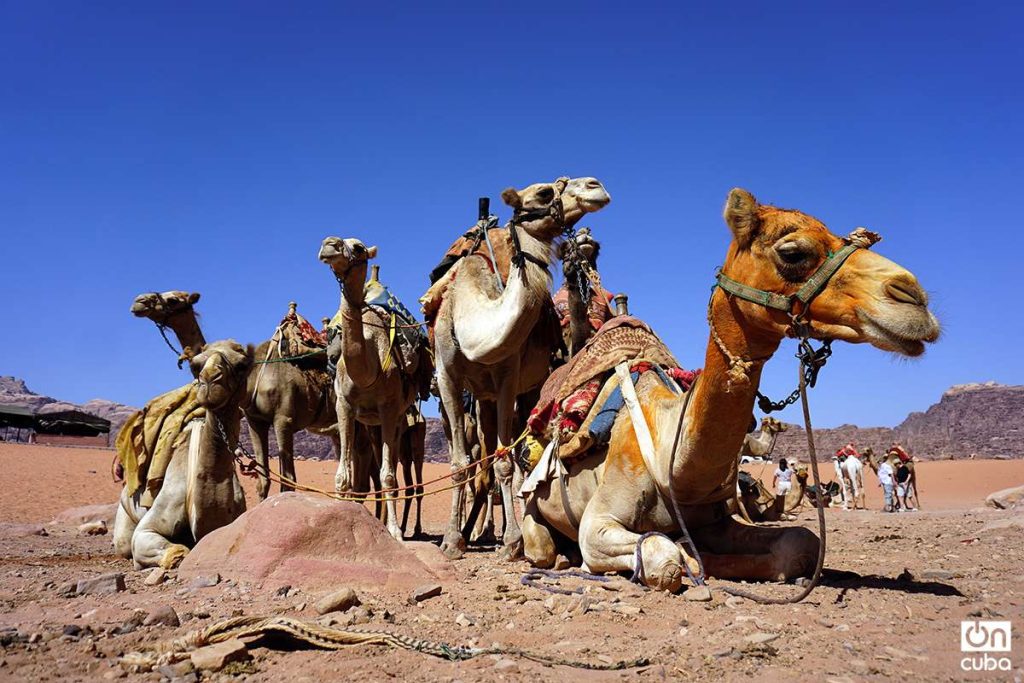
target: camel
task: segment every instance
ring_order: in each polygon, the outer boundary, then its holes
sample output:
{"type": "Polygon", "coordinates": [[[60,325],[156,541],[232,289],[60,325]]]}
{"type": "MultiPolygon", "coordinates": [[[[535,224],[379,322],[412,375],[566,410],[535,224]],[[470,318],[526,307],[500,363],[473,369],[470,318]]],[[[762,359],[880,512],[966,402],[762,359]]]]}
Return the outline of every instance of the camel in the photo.
{"type": "Polygon", "coordinates": [[[169,327],[175,335],[181,349],[179,360],[179,369],[186,358],[206,346],[206,341],[198,322],[194,307],[201,297],[198,292],[189,293],[184,291],[173,290],[164,293],[150,292],[138,295],[134,300],[130,310],[134,316],[147,318],[155,323],[166,341],[171,346],[166,337],[165,329],[169,327]]]}
{"type": "Polygon", "coordinates": [[[402,541],[402,532],[398,521],[395,488],[400,435],[405,428],[405,415],[418,397],[425,397],[430,374],[430,359],[425,347],[419,347],[407,356],[401,353],[400,344],[389,339],[389,318],[375,307],[369,306],[364,302],[364,289],[369,259],[376,257],[377,249],[352,238],[326,237],[317,257],[330,267],[342,288],[340,308],[341,332],[341,352],[335,380],[336,408],[340,441],[339,464],[335,479],[335,490],[342,494],[353,491],[354,479],[353,439],[356,422],[379,427],[380,465],[380,480],[385,489],[386,522],[389,534],[402,541]]]}
{"type": "Polygon", "coordinates": [[[740,462],[744,462],[744,458],[756,458],[769,459],[774,449],[779,433],[786,431],[788,427],[779,420],[766,415],[761,422],[761,430],[756,438],[752,433],[745,435],[739,456],[740,462]]]}
{"type": "Polygon", "coordinates": [[[602,287],[597,270],[597,260],[600,250],[600,243],[593,238],[589,228],[580,228],[573,237],[562,242],[558,248],[558,256],[562,264],[564,283],[554,296],[554,303],[561,322],[563,342],[569,358],[580,349],[601,325],[613,315],[609,305],[614,296],[602,287]]]}
{"type": "Polygon", "coordinates": [[[124,486],[114,523],[113,542],[118,555],[132,559],[136,569],[154,566],[173,568],[183,559],[193,545],[208,533],[232,522],[246,510],[244,493],[236,475],[233,454],[240,426],[241,413],[239,408],[245,388],[245,377],[253,358],[253,347],[244,348],[232,341],[218,341],[205,346],[190,362],[195,377],[194,401],[201,415],[190,419],[177,436],[158,492],[148,509],[143,501],[144,488],[132,493],[124,486]]]}
{"type": "MultiPolygon", "coordinates": [[[[728,196],[723,215],[733,238],[708,307],[709,335],[703,373],[687,394],[675,393],[654,371],[641,375],[634,389],[654,448],[643,448],[627,410],[616,418],[609,444],[569,464],[565,492],[558,483],[541,483],[529,501],[523,526],[527,557],[538,567],[550,567],[556,558],[558,536],[578,542],[586,570],[597,573],[633,571],[646,586],[675,592],[681,587],[685,571],[697,575],[699,564],[669,537],[681,534],[680,518],[688,529],[708,575],[728,579],[782,581],[807,576],[814,570],[820,545],[817,535],[805,528],[766,528],[749,525],[726,514],[724,502],[735,496],[738,453],[746,433],[764,363],[776,352],[783,338],[803,332],[813,338],[865,343],[906,356],[919,356],[939,335],[939,323],[927,308],[927,295],[910,271],[867,249],[878,237],[859,228],[845,240],[831,233],[820,221],[802,212],[759,204],[751,193],[735,188],[728,196]],[[563,497],[569,502],[569,514],[563,507],[563,497]]],[[[627,374],[625,389],[633,386],[627,374]]]]}
{"type": "Polygon", "coordinates": [[[858,500],[862,509],[866,509],[865,494],[863,475],[863,464],[860,458],[853,456],[847,456],[840,461],[841,481],[843,493],[843,509],[849,509],[848,505],[852,502],[854,510],[858,509],[858,500]]]}
{"type": "MultiPolygon", "coordinates": [[[[507,228],[515,250],[504,290],[499,290],[487,259],[476,255],[466,256],[453,267],[453,278],[437,312],[433,339],[439,391],[443,408],[451,424],[451,466],[455,483],[465,482],[468,461],[462,393],[467,388],[478,402],[481,445],[486,453],[512,446],[516,398],[539,387],[549,373],[551,348],[533,332],[550,297],[552,245],[562,232],[574,226],[586,213],[601,210],[611,199],[597,178],[560,178],[550,183],[536,183],[520,191],[508,187],[502,194],[503,201],[515,210],[507,228]]],[[[512,494],[513,463],[507,458],[498,458],[492,467],[501,487],[505,527],[502,541],[507,558],[521,555],[522,539],[512,494]]],[[[465,500],[465,488],[457,485],[453,490],[451,513],[441,549],[451,558],[462,556],[466,544],[460,524],[465,500]]]]}

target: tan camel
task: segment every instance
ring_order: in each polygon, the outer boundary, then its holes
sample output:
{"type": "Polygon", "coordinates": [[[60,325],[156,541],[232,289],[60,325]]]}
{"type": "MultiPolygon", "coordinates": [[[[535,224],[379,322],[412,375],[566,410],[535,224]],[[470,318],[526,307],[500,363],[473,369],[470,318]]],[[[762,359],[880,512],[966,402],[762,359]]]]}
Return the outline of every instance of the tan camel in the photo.
{"type": "MultiPolygon", "coordinates": [[[[558,485],[542,484],[528,504],[524,532],[528,557],[538,566],[551,566],[557,554],[556,533],[577,541],[587,570],[599,573],[637,570],[645,585],[671,591],[680,589],[685,567],[696,573],[698,564],[666,535],[679,536],[676,504],[701,554],[707,574],[723,579],[786,580],[811,574],[820,547],[817,535],[805,528],[762,528],[738,521],[725,513],[725,502],[735,496],[738,453],[746,433],[764,362],[772,356],[785,336],[794,334],[794,321],[785,312],[729,294],[720,286],[713,292],[707,313],[711,328],[703,374],[686,397],[666,388],[654,371],[643,374],[635,387],[654,446],[649,469],[628,413],[618,416],[608,447],[569,465],[568,493],[572,513],[566,515],[558,485]]],[[[939,325],[927,307],[927,296],[911,272],[867,249],[846,250],[847,242],[805,213],[758,204],[750,193],[736,188],[728,197],[723,217],[734,235],[721,272],[732,281],[778,295],[773,304],[798,312],[814,338],[866,343],[907,356],[918,356],[939,334],[939,325]],[[801,303],[787,304],[815,272],[821,286],[801,303]],[[848,255],[835,277],[825,278],[818,269],[848,255]]],[[[869,246],[875,236],[856,230],[848,239],[857,246],[869,246]]]]}
{"type": "Polygon", "coordinates": [[[808,473],[807,466],[793,466],[795,483],[781,500],[761,481],[751,476],[747,479],[746,484],[741,484],[742,475],[738,477],[736,499],[729,502],[727,510],[731,514],[738,514],[746,521],[752,523],[778,521],[786,518],[801,507],[808,488],[808,473]]]}
{"type": "Polygon", "coordinates": [[[739,456],[741,464],[747,458],[769,458],[774,449],[778,434],[787,430],[788,426],[777,419],[767,416],[762,418],[760,433],[755,437],[752,433],[745,435],[739,456]]]}
{"type": "MultiPolygon", "coordinates": [[[[336,426],[335,399],[332,380],[326,369],[326,355],[313,356],[292,361],[281,361],[278,332],[273,338],[257,346],[255,353],[256,361],[249,371],[242,407],[247,420],[255,458],[259,465],[259,478],[257,492],[260,500],[266,499],[270,489],[270,482],[265,473],[269,471],[269,433],[272,428],[277,442],[280,473],[286,478],[297,481],[294,460],[294,434],[306,430],[331,439],[335,454],[340,451],[336,426]]],[[[281,482],[281,491],[294,490],[292,485],[281,482]]]]}
{"type": "MultiPolygon", "coordinates": [[[[318,258],[330,267],[342,288],[340,309],[341,329],[341,352],[335,379],[336,407],[340,440],[340,457],[334,487],[339,494],[353,491],[354,455],[352,446],[356,422],[380,428],[380,480],[385,490],[397,487],[396,470],[400,436],[405,427],[405,415],[417,398],[426,392],[430,374],[430,359],[426,347],[417,348],[408,357],[401,354],[400,344],[389,337],[389,318],[378,309],[365,303],[364,292],[368,261],[376,256],[377,247],[367,247],[359,239],[324,238],[318,258]]],[[[386,524],[393,537],[401,541],[402,533],[397,516],[396,493],[385,493],[386,524]]]]}
{"type": "Polygon", "coordinates": [[[194,307],[201,297],[198,292],[191,293],[183,291],[173,290],[164,293],[150,292],[138,295],[134,300],[130,310],[134,316],[149,319],[155,323],[170,347],[170,343],[166,338],[165,329],[171,329],[178,341],[181,351],[179,359],[179,368],[185,358],[197,352],[207,344],[198,322],[194,307]]]}
{"type": "MultiPolygon", "coordinates": [[[[611,200],[601,183],[593,178],[559,179],[551,183],[533,184],[521,191],[508,187],[501,197],[515,211],[508,228],[515,250],[505,288],[500,292],[487,258],[472,255],[462,259],[453,267],[452,280],[437,313],[433,341],[441,402],[451,425],[451,466],[456,484],[465,480],[465,473],[458,472],[469,464],[462,401],[463,390],[468,389],[478,402],[481,445],[487,453],[492,442],[497,449],[512,445],[517,396],[538,388],[549,374],[551,350],[547,341],[532,333],[550,299],[551,276],[549,270],[554,240],[589,212],[600,210],[611,200]]],[[[501,487],[505,526],[503,541],[507,557],[521,555],[521,532],[514,510],[512,491],[513,465],[510,459],[498,459],[493,468],[501,487]]],[[[453,488],[452,509],[441,549],[450,557],[460,557],[466,545],[460,523],[464,508],[465,487],[453,488]]]]}
{"type": "Polygon", "coordinates": [[[188,422],[177,437],[158,492],[148,508],[143,505],[144,488],[132,493],[123,487],[114,525],[113,540],[115,550],[120,556],[132,558],[136,569],[153,566],[174,568],[195,543],[208,533],[232,522],[246,509],[244,493],[236,476],[233,452],[240,426],[241,413],[239,407],[245,387],[245,376],[253,357],[252,347],[246,349],[231,341],[218,341],[205,346],[190,362],[196,379],[195,400],[205,414],[188,422]]]}

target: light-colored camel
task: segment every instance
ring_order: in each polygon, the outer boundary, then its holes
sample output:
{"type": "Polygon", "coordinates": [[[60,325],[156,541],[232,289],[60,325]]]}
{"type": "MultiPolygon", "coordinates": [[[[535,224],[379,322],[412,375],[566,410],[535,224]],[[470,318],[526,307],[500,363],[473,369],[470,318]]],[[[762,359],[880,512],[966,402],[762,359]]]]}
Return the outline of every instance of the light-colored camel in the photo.
{"type": "MultiPolygon", "coordinates": [[[[440,397],[451,426],[451,466],[456,484],[464,481],[469,458],[466,445],[462,391],[467,388],[478,402],[481,444],[487,453],[492,442],[497,449],[511,446],[516,419],[515,406],[517,397],[538,388],[549,374],[551,349],[532,333],[550,299],[552,245],[565,229],[576,224],[586,213],[602,209],[611,199],[601,183],[593,178],[559,179],[551,183],[533,184],[521,191],[508,187],[501,197],[514,211],[508,230],[520,247],[514,257],[505,288],[499,291],[487,259],[477,256],[466,257],[452,268],[458,270],[438,310],[434,333],[434,351],[440,397]]],[[[507,457],[494,461],[494,472],[501,486],[505,528],[503,542],[508,558],[521,554],[521,530],[515,514],[512,490],[513,464],[507,457]]],[[[465,487],[453,488],[452,509],[441,549],[450,557],[461,556],[466,545],[460,523],[464,508],[465,487]]]]}
{"type": "Polygon", "coordinates": [[[843,509],[848,509],[851,502],[854,510],[858,509],[858,501],[861,509],[866,509],[863,475],[863,464],[860,458],[855,456],[847,456],[839,463],[842,476],[843,498],[843,509]]]}
{"type": "Polygon", "coordinates": [[[195,543],[208,533],[232,522],[246,509],[244,493],[237,478],[233,454],[240,426],[241,413],[239,406],[245,387],[245,376],[253,357],[252,347],[245,349],[232,341],[218,341],[204,347],[190,362],[197,382],[196,399],[205,410],[205,416],[189,423],[176,443],[159,492],[148,509],[141,506],[141,491],[132,496],[123,488],[115,519],[113,541],[117,554],[132,559],[136,569],[153,566],[174,568],[195,543]]]}
{"type": "Polygon", "coordinates": [[[808,489],[808,472],[806,467],[793,465],[793,484],[785,496],[781,499],[759,479],[754,479],[754,486],[745,491],[737,482],[737,493],[735,501],[729,501],[727,511],[731,514],[737,514],[749,523],[777,521],[783,519],[800,508],[808,489]]]}
{"type": "Polygon", "coordinates": [[[787,430],[788,426],[777,419],[767,416],[762,418],[760,433],[755,437],[752,433],[745,435],[739,456],[741,463],[744,457],[753,458],[769,458],[774,449],[778,434],[787,430]]]}
{"type": "Polygon", "coordinates": [[[380,427],[380,477],[382,486],[391,493],[385,493],[386,521],[389,532],[399,541],[403,537],[398,519],[395,488],[400,435],[405,428],[406,413],[426,388],[419,386],[430,373],[423,370],[431,363],[426,348],[418,349],[409,357],[401,358],[398,343],[389,339],[389,319],[364,302],[364,289],[369,259],[376,257],[377,247],[368,247],[358,240],[329,237],[323,240],[318,257],[330,267],[342,288],[340,309],[341,321],[341,352],[335,379],[336,407],[340,440],[340,458],[334,486],[338,494],[353,491],[354,457],[353,441],[355,422],[380,427]]]}
{"type": "Polygon", "coordinates": [[[178,341],[182,355],[179,359],[179,368],[184,359],[197,352],[207,344],[198,322],[194,306],[201,298],[198,292],[189,293],[184,291],[173,290],[163,293],[149,292],[138,295],[134,300],[130,310],[134,316],[148,319],[155,323],[166,341],[165,329],[171,329],[178,341]]]}
{"type": "MultiPolygon", "coordinates": [[[[573,513],[567,516],[557,484],[542,484],[528,504],[524,532],[528,557],[538,566],[551,566],[557,554],[556,533],[578,541],[586,569],[599,573],[637,570],[647,586],[673,591],[681,587],[685,565],[694,573],[698,564],[666,536],[646,532],[678,536],[681,530],[673,508],[677,503],[710,576],[754,580],[786,580],[811,574],[820,547],[816,534],[805,528],[762,528],[739,522],[726,514],[724,502],[735,496],[738,452],[745,435],[764,363],[774,354],[783,338],[795,332],[788,314],[728,294],[719,286],[712,294],[708,314],[713,334],[708,343],[703,373],[687,398],[665,387],[655,372],[643,374],[635,387],[655,446],[649,470],[627,411],[617,418],[608,447],[569,465],[568,497],[573,513]]],[[[927,296],[911,272],[867,249],[856,249],[808,305],[796,304],[814,338],[869,343],[883,350],[916,357],[939,335],[939,325],[927,307],[927,296]]],[[[721,272],[727,277],[751,287],[789,297],[795,294],[820,266],[847,244],[817,220],[801,212],[758,204],[750,193],[736,188],[728,197],[723,217],[734,235],[721,272]]],[[[862,243],[863,231],[848,238],[862,243]]]]}

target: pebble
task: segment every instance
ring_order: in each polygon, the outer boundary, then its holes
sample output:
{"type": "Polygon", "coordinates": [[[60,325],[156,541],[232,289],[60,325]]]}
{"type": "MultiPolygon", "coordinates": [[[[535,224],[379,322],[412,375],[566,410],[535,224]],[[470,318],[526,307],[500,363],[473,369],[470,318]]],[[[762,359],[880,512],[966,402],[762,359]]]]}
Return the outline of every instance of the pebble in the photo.
{"type": "Polygon", "coordinates": [[[683,597],[686,601],[708,602],[712,600],[713,598],[710,588],[707,586],[691,586],[684,592],[683,597]]]}
{"type": "Polygon", "coordinates": [[[455,623],[465,628],[475,625],[475,620],[464,613],[460,613],[455,619],[455,623]]]}
{"type": "Polygon", "coordinates": [[[355,591],[351,588],[345,587],[324,596],[315,603],[315,608],[318,614],[322,615],[331,612],[344,612],[353,607],[361,605],[361,600],[355,591]]]}
{"type": "Polygon", "coordinates": [[[745,637],[743,641],[753,644],[763,644],[771,642],[779,638],[779,634],[776,634],[764,632],[756,632],[745,637]]]}
{"type": "Polygon", "coordinates": [[[439,584],[425,584],[413,590],[408,598],[408,603],[414,605],[434,597],[441,595],[443,587],[439,584]]]}
{"type": "Polygon", "coordinates": [[[220,574],[215,574],[203,576],[197,576],[191,580],[188,586],[191,589],[196,589],[216,586],[221,580],[220,574]]]}
{"type": "Polygon", "coordinates": [[[203,647],[190,652],[190,660],[197,670],[218,671],[231,662],[244,661],[250,658],[246,645],[241,640],[233,639],[203,647]]]}
{"type": "Polygon", "coordinates": [[[149,573],[143,583],[148,586],[155,586],[163,583],[168,579],[168,574],[163,568],[154,568],[149,573]]]}
{"type": "Polygon", "coordinates": [[[176,627],[180,625],[180,620],[175,610],[169,604],[156,609],[147,616],[143,622],[143,626],[161,625],[163,626],[176,627]]]}
{"type": "Polygon", "coordinates": [[[611,610],[617,613],[627,615],[635,616],[643,613],[643,609],[637,605],[621,604],[614,604],[611,606],[611,610]]]}
{"type": "Polygon", "coordinates": [[[738,608],[744,604],[744,599],[738,596],[731,596],[726,599],[725,603],[727,607],[734,609],[738,608]]]}
{"type": "Polygon", "coordinates": [[[116,572],[102,575],[89,579],[83,579],[78,581],[75,588],[75,595],[105,595],[114,594],[126,590],[125,574],[116,572]]]}

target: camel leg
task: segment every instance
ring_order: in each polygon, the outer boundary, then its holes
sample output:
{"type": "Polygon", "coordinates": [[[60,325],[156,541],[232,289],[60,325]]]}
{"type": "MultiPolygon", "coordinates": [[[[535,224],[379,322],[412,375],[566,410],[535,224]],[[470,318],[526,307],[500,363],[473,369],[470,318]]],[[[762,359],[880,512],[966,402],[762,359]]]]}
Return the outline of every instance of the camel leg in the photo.
{"type": "Polygon", "coordinates": [[[477,402],[476,438],[476,442],[472,449],[472,459],[479,463],[473,481],[474,498],[472,511],[464,529],[466,535],[469,527],[473,528],[472,540],[478,543],[491,544],[496,542],[494,522],[494,506],[491,488],[494,473],[492,462],[484,463],[480,460],[486,454],[493,453],[497,447],[497,421],[496,406],[491,402],[477,402]],[[482,508],[485,512],[484,516],[479,514],[482,508]]]}
{"type": "Polygon", "coordinates": [[[532,495],[527,504],[522,526],[524,545],[524,553],[528,561],[535,567],[547,569],[553,567],[557,559],[558,551],[554,533],[544,520],[537,508],[536,497],[532,495]]]}
{"type": "Polygon", "coordinates": [[[189,551],[189,547],[172,542],[168,539],[180,537],[190,532],[185,514],[187,464],[169,469],[162,488],[153,505],[142,517],[132,537],[131,552],[136,569],[158,566],[167,569],[175,568],[189,551]]]}
{"type": "Polygon", "coordinates": [[[353,448],[355,437],[355,421],[353,411],[347,400],[342,397],[339,391],[339,396],[336,402],[336,410],[338,419],[339,441],[339,461],[335,479],[335,492],[342,494],[347,493],[353,490],[353,448]]]}
{"type": "Polygon", "coordinates": [[[294,461],[294,432],[292,419],[287,416],[277,416],[274,425],[275,436],[278,443],[279,471],[282,477],[281,492],[294,491],[294,486],[284,481],[285,479],[297,482],[294,461]]]}
{"type": "Polygon", "coordinates": [[[247,421],[255,458],[258,468],[257,494],[260,501],[265,500],[269,493],[270,486],[269,471],[269,437],[270,423],[261,420],[250,418],[247,421]]]}
{"type": "Polygon", "coordinates": [[[769,581],[784,581],[809,576],[814,570],[819,547],[819,539],[814,533],[804,527],[791,527],[777,528],[753,526],[739,522],[731,518],[726,518],[721,522],[694,530],[694,539],[700,548],[706,572],[710,575],[718,578],[769,581]]]}
{"type": "Polygon", "coordinates": [[[386,511],[386,523],[388,530],[394,538],[401,541],[403,534],[398,522],[397,505],[397,493],[393,490],[397,487],[396,462],[398,451],[398,426],[394,417],[385,414],[386,406],[379,406],[381,417],[381,427],[382,455],[380,467],[380,479],[383,486],[391,491],[384,494],[386,511]]]}
{"type": "Polygon", "coordinates": [[[426,421],[420,421],[410,429],[410,437],[409,448],[414,469],[414,477],[416,500],[416,518],[413,535],[414,540],[422,536],[422,506],[424,489],[423,484],[423,473],[425,454],[426,421]]]}
{"type": "Polygon", "coordinates": [[[403,538],[407,528],[408,520],[412,505],[412,501],[411,497],[414,493],[412,469],[412,459],[407,440],[407,433],[400,438],[401,447],[401,451],[399,459],[402,469],[404,486],[403,493],[404,497],[402,519],[400,526],[403,538]]]}
{"type": "MultiPolygon", "coordinates": [[[[614,508],[612,489],[602,485],[591,500],[581,519],[579,533],[579,542],[585,569],[593,573],[616,572],[630,572],[636,570],[636,550],[641,534],[628,530],[611,512],[614,508]]],[[[698,567],[695,561],[687,556],[675,543],[663,536],[651,536],[644,540],[641,550],[644,584],[652,588],[674,592],[681,588],[685,574],[683,562],[687,562],[691,572],[697,573],[698,567]]]]}
{"type": "MultiPolygon", "coordinates": [[[[368,491],[372,489],[374,502],[374,516],[381,521],[386,521],[380,472],[382,460],[381,450],[382,446],[380,429],[376,427],[363,427],[367,440],[366,446],[357,450],[354,466],[359,475],[357,482],[359,490],[368,491]]],[[[362,444],[361,439],[357,442],[362,444]]]]}
{"type": "Polygon", "coordinates": [[[452,473],[452,501],[448,525],[441,546],[442,552],[450,559],[456,559],[463,556],[466,543],[461,531],[461,520],[465,504],[465,492],[466,472],[462,471],[468,464],[465,436],[465,417],[462,406],[461,388],[450,375],[448,369],[444,366],[442,354],[438,354],[437,376],[439,392],[444,413],[448,417],[451,434],[450,447],[450,466],[452,473]]]}
{"type": "Polygon", "coordinates": [[[136,528],[136,524],[126,511],[124,507],[133,507],[134,503],[128,496],[127,489],[123,487],[120,495],[112,532],[112,537],[115,554],[129,560],[132,556],[132,537],[136,528]]]}
{"type": "MultiPolygon", "coordinates": [[[[493,460],[493,469],[501,489],[505,528],[502,538],[503,543],[502,556],[508,560],[517,559],[523,556],[523,547],[522,534],[515,511],[515,501],[512,491],[515,466],[511,455],[493,460]]],[[[515,398],[513,387],[504,387],[497,401],[498,448],[508,447],[513,440],[512,431],[515,418],[515,398]]]]}

